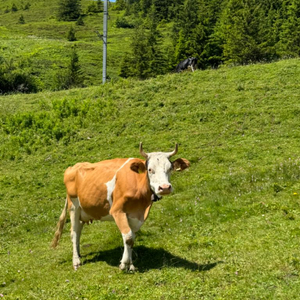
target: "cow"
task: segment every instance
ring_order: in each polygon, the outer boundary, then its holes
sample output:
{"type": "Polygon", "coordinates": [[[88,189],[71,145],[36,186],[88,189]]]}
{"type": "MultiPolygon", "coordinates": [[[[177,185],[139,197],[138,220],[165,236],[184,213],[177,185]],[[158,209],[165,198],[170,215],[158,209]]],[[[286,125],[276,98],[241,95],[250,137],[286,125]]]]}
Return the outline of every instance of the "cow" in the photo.
{"type": "Polygon", "coordinates": [[[190,162],[182,158],[178,158],[172,162],[168,160],[178,152],[178,145],[176,142],[175,149],[171,152],[159,152],[145,153],[142,144],[141,142],[139,148],[141,155],[146,159],[132,158],[118,158],[102,161],[95,163],[83,162],[67,168],[64,174],[64,182],[67,194],[64,207],[60,216],[54,238],[52,242],[52,248],[56,247],[61,236],[66,219],[68,209],[71,221],[71,239],[73,246],[73,267],[76,271],[80,264],[80,236],[84,224],[88,224],[94,220],[109,221],[114,221],[122,234],[124,249],[123,255],[119,267],[122,270],[133,271],[135,270],[132,260],[132,250],[135,239],[135,235],[147,218],[151,207],[154,201],[160,200],[162,196],[170,194],[173,190],[170,180],[170,174],[172,170],[179,171],[186,169],[190,166],[190,162]]]}
{"type": "Polygon", "coordinates": [[[176,72],[179,73],[182,71],[187,70],[185,69],[191,68],[192,72],[194,72],[196,68],[197,60],[197,59],[193,57],[190,57],[180,62],[176,67],[176,72]]]}

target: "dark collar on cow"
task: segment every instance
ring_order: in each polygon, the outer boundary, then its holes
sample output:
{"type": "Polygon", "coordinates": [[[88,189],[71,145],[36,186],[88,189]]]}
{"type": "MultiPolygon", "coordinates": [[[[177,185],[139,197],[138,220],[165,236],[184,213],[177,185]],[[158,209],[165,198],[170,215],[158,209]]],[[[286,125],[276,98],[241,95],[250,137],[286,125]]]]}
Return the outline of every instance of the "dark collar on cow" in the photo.
{"type": "Polygon", "coordinates": [[[151,196],[151,200],[154,202],[161,200],[162,198],[163,197],[159,196],[153,192],[151,196]]]}

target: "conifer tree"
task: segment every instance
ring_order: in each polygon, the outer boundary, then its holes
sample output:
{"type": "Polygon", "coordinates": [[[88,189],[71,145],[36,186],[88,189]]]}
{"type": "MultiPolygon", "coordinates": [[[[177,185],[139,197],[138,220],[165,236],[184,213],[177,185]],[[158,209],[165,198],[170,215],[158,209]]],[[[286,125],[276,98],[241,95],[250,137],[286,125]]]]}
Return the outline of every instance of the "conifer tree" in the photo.
{"type": "Polygon", "coordinates": [[[25,24],[25,20],[23,15],[21,15],[18,22],[20,24],[25,24]]]}
{"type": "Polygon", "coordinates": [[[78,40],[76,38],[76,34],[75,30],[73,26],[71,26],[67,34],[67,37],[68,41],[74,41],[78,40]]]}
{"type": "Polygon", "coordinates": [[[167,59],[165,58],[164,51],[161,44],[161,38],[156,28],[156,25],[154,24],[150,24],[150,28],[146,29],[144,25],[141,25],[135,28],[135,33],[132,39],[131,46],[131,53],[126,55],[123,59],[121,65],[120,76],[125,77],[133,76],[137,77],[141,79],[145,79],[156,75],[165,73],[167,66],[167,59]]]}
{"type": "Polygon", "coordinates": [[[240,64],[254,62],[261,60],[263,56],[258,42],[259,38],[260,7],[259,0],[229,0],[228,4],[221,18],[221,29],[224,40],[224,56],[226,61],[240,64]]]}
{"type": "Polygon", "coordinates": [[[81,1],[79,0],[61,0],[59,3],[58,18],[59,20],[68,21],[77,20],[79,17],[81,13],[81,1]]]}
{"type": "Polygon", "coordinates": [[[18,9],[15,3],[13,3],[11,10],[13,12],[19,11],[18,10],[18,9]]]}
{"type": "Polygon", "coordinates": [[[82,71],[79,62],[79,58],[75,47],[72,49],[70,63],[68,68],[68,72],[66,80],[66,84],[67,88],[74,87],[81,87],[83,84],[83,80],[82,71]]]}
{"type": "Polygon", "coordinates": [[[85,25],[83,19],[81,15],[80,15],[76,22],[76,25],[80,26],[84,26],[85,25]]]}
{"type": "Polygon", "coordinates": [[[279,36],[280,36],[280,41],[278,42],[279,50],[282,56],[289,56],[296,57],[300,55],[300,0],[285,0],[283,4],[283,19],[281,29],[279,36]]]}

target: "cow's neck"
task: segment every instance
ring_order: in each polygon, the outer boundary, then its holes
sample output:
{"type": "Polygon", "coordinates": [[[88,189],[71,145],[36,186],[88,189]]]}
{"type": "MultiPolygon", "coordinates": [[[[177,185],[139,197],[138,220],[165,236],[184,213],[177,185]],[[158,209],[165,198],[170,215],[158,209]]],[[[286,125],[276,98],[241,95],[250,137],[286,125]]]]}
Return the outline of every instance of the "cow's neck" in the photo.
{"type": "Polygon", "coordinates": [[[161,200],[162,198],[163,197],[159,196],[156,194],[151,190],[152,194],[151,196],[151,200],[154,202],[161,200]]]}

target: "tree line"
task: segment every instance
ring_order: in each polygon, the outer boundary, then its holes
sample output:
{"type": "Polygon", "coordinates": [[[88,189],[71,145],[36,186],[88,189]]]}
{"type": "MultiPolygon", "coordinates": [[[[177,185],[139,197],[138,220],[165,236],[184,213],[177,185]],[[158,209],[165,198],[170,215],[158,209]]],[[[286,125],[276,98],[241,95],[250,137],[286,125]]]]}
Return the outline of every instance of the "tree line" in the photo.
{"type": "Polygon", "coordinates": [[[300,0],[126,0],[116,0],[116,9],[125,10],[124,19],[133,20],[135,33],[132,40],[130,52],[124,56],[120,70],[120,76],[125,77],[133,76],[143,78],[166,73],[174,69],[177,63],[190,56],[198,58],[198,69],[215,68],[222,64],[244,64],[273,61],[279,59],[291,57],[298,57],[300,53],[300,0]],[[163,23],[171,23],[171,45],[166,46],[160,33],[164,30],[163,23]]]}
{"type": "MultiPolygon", "coordinates": [[[[134,77],[143,79],[172,72],[180,61],[190,56],[197,57],[199,69],[216,68],[223,64],[244,64],[273,61],[279,59],[300,56],[300,0],[117,0],[110,8],[121,11],[114,25],[123,28],[132,28],[133,32],[129,51],[124,54],[120,64],[119,75],[123,77],[134,77]]],[[[24,69],[25,62],[16,62],[0,57],[0,94],[12,92],[36,92],[38,88],[28,68],[24,69]]],[[[84,77],[81,70],[75,46],[70,51],[70,63],[65,71],[54,77],[53,89],[64,89],[77,86],[83,86],[84,77]]],[[[63,21],[76,21],[76,25],[84,25],[83,18],[84,14],[81,8],[81,0],[60,0],[56,19],[63,21]]],[[[85,14],[99,13],[103,11],[103,0],[97,0],[90,3],[86,10],[85,14]]],[[[70,42],[76,40],[74,28],[71,27],[67,38],[70,42]]]]}

